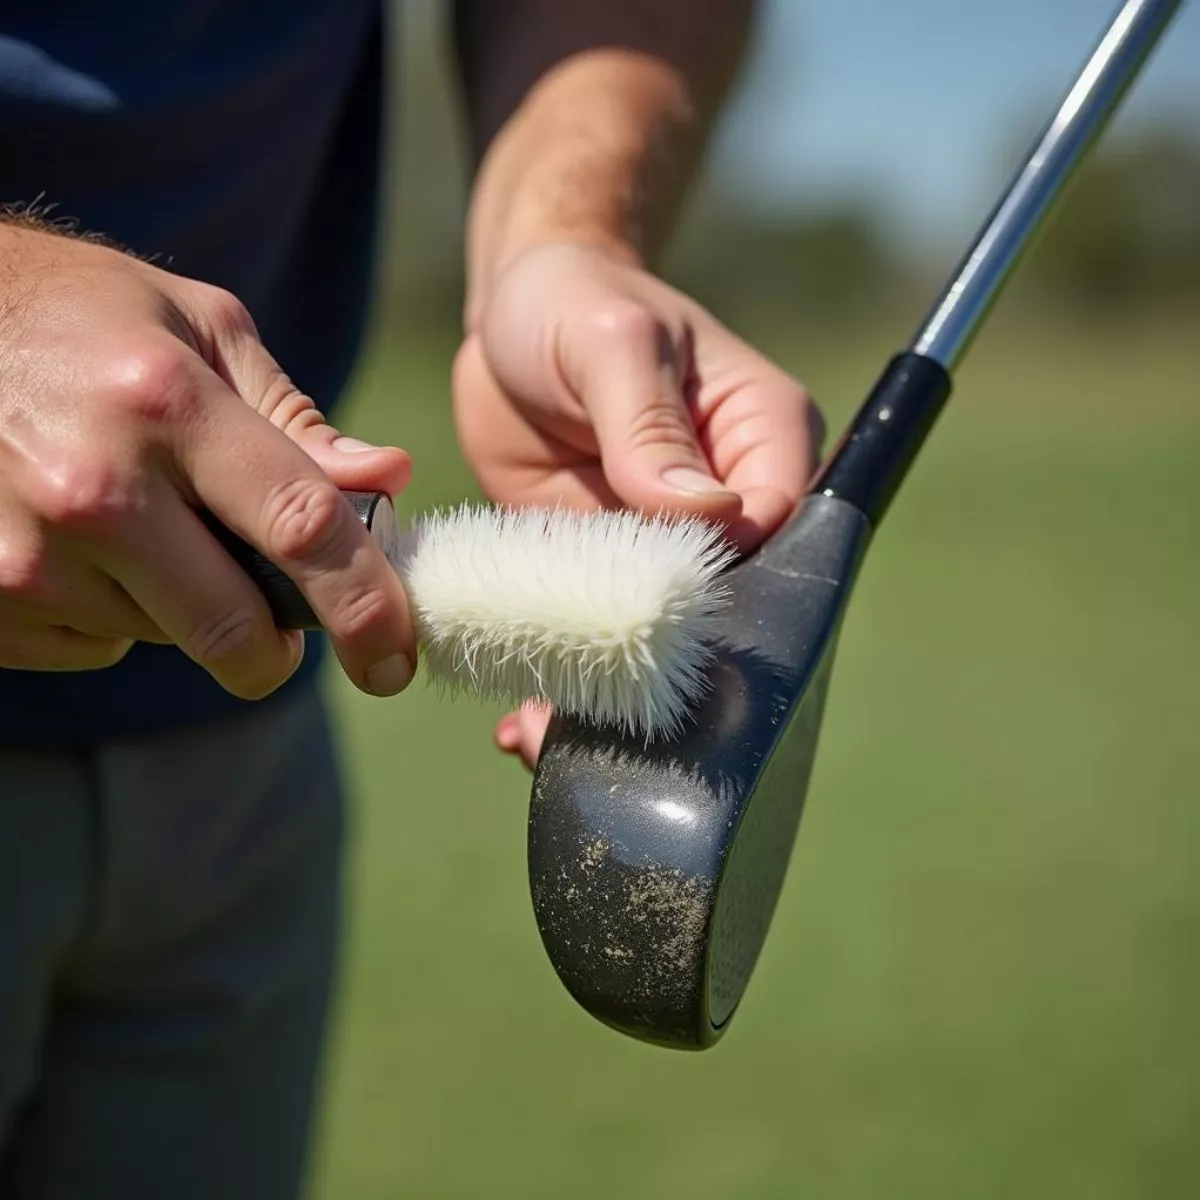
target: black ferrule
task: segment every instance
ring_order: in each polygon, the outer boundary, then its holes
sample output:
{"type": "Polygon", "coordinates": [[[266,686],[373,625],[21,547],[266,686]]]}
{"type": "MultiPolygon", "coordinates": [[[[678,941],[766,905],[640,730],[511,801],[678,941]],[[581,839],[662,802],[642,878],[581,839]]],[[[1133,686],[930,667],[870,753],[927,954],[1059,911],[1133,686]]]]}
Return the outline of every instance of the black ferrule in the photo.
{"type": "Polygon", "coordinates": [[[816,478],[809,491],[845,500],[859,509],[875,527],[881,521],[952,390],[952,380],[946,369],[930,358],[907,351],[892,359],[840,442],[816,478]]]}

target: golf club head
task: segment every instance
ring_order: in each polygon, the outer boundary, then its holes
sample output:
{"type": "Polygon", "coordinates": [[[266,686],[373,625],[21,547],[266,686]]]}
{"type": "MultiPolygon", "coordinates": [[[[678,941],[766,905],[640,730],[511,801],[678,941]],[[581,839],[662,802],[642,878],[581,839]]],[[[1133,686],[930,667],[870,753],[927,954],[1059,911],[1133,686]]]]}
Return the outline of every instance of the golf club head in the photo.
{"type": "Polygon", "coordinates": [[[556,717],[548,731],[533,782],[528,834],[531,893],[540,935],[558,976],[582,1007],[604,1023],[634,1038],[668,1047],[699,1050],[717,1043],[728,1026],[757,963],[787,871],[814,760],[840,625],[870,534],[869,522],[845,500],[810,494],[785,526],[756,553],[727,572],[732,599],[716,642],[710,689],[681,738],[648,745],[634,736],[556,717]]]}

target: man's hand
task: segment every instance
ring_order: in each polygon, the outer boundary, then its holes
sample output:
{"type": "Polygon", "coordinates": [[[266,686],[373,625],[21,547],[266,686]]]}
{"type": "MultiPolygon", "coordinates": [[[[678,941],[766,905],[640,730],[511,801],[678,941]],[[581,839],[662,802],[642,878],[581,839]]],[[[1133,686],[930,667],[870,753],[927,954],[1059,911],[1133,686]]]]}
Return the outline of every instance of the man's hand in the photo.
{"type": "Polygon", "coordinates": [[[263,596],[207,532],[195,510],[201,506],[280,566],[300,587],[327,630],[348,677],[368,693],[393,694],[408,684],[415,664],[414,639],[402,586],[338,489],[399,491],[406,485],[411,465],[402,450],[360,446],[339,437],[266,352],[245,309],[224,291],[167,273],[110,248],[16,224],[0,227],[0,667],[39,670],[90,670],[114,664],[137,639],[176,644],[234,695],[256,700],[290,677],[303,655],[303,635],[276,630],[263,596]]]}
{"type": "Polygon", "coordinates": [[[814,467],[821,420],[805,388],[731,333],[700,306],[644,271],[586,247],[546,246],[518,258],[501,276],[477,329],[459,352],[455,376],[455,411],[461,445],[488,495],[504,502],[635,508],[650,514],[666,509],[694,513],[725,524],[742,549],[755,546],[789,515],[814,467]]]}
{"type": "MultiPolygon", "coordinates": [[[[505,269],[456,361],[454,385],[456,423],[464,452],[487,494],[499,502],[592,508],[628,506],[651,514],[662,510],[696,514],[723,523],[742,549],[754,548],[792,512],[816,466],[823,430],[819,413],[804,387],[728,331],[704,309],[637,266],[589,247],[549,245],[519,256],[505,269]]],[[[496,741],[534,765],[548,716],[539,708],[528,708],[501,721],[496,741]]]]}
{"type": "MultiPolygon", "coordinates": [[[[725,524],[743,549],[770,535],[794,506],[816,464],[821,420],[803,387],[731,334],[701,307],[656,279],[649,267],[661,253],[750,39],[757,0],[599,0],[564,5],[560,0],[455,0],[455,28],[460,74],[477,165],[467,229],[466,338],[455,366],[455,417],[467,457],[490,496],[517,504],[618,505],[701,514],[725,524]]],[[[534,765],[546,724],[546,712],[527,708],[499,723],[497,742],[534,765]]]]}

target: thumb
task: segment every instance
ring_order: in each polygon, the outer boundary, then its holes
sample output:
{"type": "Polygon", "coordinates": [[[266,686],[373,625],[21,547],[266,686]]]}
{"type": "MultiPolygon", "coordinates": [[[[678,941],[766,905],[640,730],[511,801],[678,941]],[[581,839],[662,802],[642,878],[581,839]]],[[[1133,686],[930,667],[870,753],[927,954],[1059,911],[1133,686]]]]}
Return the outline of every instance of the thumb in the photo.
{"type": "Polygon", "coordinates": [[[391,498],[406,490],[411,478],[411,458],[406,452],[396,447],[376,446],[352,437],[343,436],[323,419],[299,428],[289,428],[285,431],[321,468],[342,491],[384,492],[391,498]]]}
{"type": "Polygon", "coordinates": [[[720,522],[733,522],[741,514],[741,498],[717,479],[701,445],[684,393],[682,381],[687,364],[665,324],[638,305],[605,322],[601,336],[591,339],[579,375],[582,386],[579,390],[594,429],[606,477],[614,492],[628,505],[647,511],[684,511],[720,522]]]}

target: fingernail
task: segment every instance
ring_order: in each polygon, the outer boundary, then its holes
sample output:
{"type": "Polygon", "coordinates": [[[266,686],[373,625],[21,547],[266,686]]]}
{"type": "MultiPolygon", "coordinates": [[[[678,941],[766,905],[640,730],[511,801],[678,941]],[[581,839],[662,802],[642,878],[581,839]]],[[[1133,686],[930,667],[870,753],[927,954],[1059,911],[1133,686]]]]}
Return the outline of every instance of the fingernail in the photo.
{"type": "Polygon", "coordinates": [[[332,442],[333,448],[340,451],[351,453],[365,452],[377,449],[377,447],[354,437],[340,436],[332,442]]]}
{"type": "Polygon", "coordinates": [[[730,491],[717,480],[692,468],[678,467],[665,470],[662,475],[662,480],[675,490],[691,494],[709,494],[730,491]]]}
{"type": "Polygon", "coordinates": [[[385,658],[368,669],[366,673],[366,682],[371,692],[378,696],[389,696],[397,694],[406,688],[413,678],[413,668],[408,658],[401,652],[385,658]]]}

